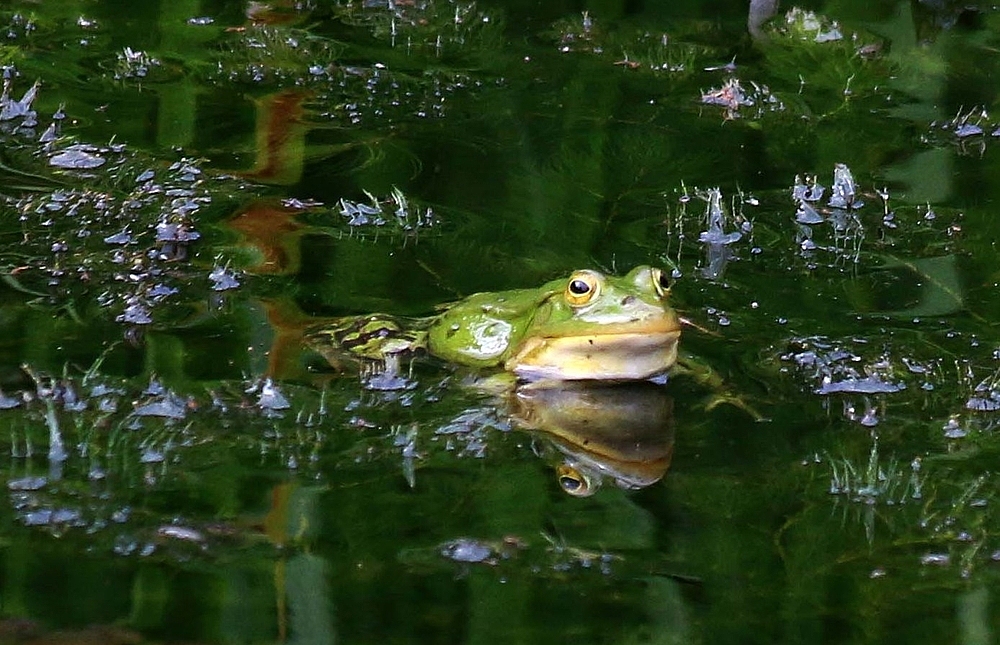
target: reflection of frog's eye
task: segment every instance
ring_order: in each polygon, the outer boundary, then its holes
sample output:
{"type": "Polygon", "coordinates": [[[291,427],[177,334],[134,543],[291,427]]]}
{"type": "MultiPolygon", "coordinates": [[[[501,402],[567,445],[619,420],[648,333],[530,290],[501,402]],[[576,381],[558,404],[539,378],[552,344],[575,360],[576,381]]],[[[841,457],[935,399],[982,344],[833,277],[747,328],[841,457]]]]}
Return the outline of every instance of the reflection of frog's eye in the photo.
{"type": "Polygon", "coordinates": [[[577,306],[585,305],[596,297],[599,293],[600,285],[597,275],[592,272],[586,271],[580,271],[572,275],[568,281],[565,293],[566,300],[570,305],[577,306]]]}
{"type": "Polygon", "coordinates": [[[586,497],[591,495],[597,490],[590,483],[587,478],[574,468],[566,464],[561,464],[556,468],[558,482],[561,488],[568,494],[579,497],[586,497]]]}
{"type": "Polygon", "coordinates": [[[652,268],[652,274],[653,284],[658,296],[663,297],[669,292],[671,286],[668,275],[659,268],[652,268]]]}

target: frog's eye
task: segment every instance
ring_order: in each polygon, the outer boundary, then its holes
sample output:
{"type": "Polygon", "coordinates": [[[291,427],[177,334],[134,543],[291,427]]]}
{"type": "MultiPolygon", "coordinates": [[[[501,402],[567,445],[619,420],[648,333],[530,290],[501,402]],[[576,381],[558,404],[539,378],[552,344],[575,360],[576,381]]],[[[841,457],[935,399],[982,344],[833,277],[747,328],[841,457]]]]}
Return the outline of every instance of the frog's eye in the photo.
{"type": "Polygon", "coordinates": [[[563,491],[570,495],[578,497],[586,497],[592,495],[597,489],[597,487],[592,487],[590,481],[581,473],[578,470],[567,464],[562,464],[556,468],[558,482],[563,491]]]}
{"type": "Polygon", "coordinates": [[[671,285],[668,275],[659,268],[652,268],[652,279],[654,287],[658,296],[663,297],[669,293],[671,285]]]}
{"type": "Polygon", "coordinates": [[[599,294],[600,288],[600,282],[597,274],[590,271],[578,271],[571,276],[567,284],[565,292],[565,296],[568,303],[573,306],[581,306],[586,304],[592,300],[599,294]]]}

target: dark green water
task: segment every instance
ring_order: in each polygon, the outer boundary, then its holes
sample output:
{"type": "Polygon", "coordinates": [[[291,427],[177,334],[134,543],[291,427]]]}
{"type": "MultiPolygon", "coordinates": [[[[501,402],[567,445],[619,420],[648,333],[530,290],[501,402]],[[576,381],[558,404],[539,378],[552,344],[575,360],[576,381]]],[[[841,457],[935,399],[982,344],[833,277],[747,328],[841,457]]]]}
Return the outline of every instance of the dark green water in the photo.
{"type": "Polygon", "coordinates": [[[752,38],[743,2],[275,2],[88,2],[0,3],[0,57],[6,81],[0,118],[0,434],[0,642],[603,643],[990,643],[1000,629],[1000,483],[1000,362],[997,225],[1000,14],[987,3],[818,1],[786,21],[786,6],[752,38]],[[528,428],[503,401],[462,387],[463,374],[429,359],[416,362],[403,390],[379,390],[352,367],[337,373],[303,345],[301,331],[318,317],[379,311],[412,316],[473,292],[537,285],[585,266],[621,274],[640,263],[674,272],[673,303],[692,322],[681,341],[768,420],[726,404],[709,408],[713,392],[683,379],[607,399],[601,409],[622,408],[617,427],[647,430],[610,469],[637,489],[617,487],[610,475],[592,497],[567,496],[556,478],[557,465],[582,458],[580,444],[528,428]]]}

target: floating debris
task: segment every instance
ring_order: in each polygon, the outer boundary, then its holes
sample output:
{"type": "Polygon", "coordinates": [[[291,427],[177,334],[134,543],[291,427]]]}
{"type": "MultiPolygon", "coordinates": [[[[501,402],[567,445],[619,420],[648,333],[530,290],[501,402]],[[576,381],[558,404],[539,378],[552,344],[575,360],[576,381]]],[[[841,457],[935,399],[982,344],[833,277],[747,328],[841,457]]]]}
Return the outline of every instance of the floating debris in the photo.
{"type": "Polygon", "coordinates": [[[23,403],[20,399],[13,397],[7,396],[1,389],[0,392],[0,410],[5,410],[14,408],[19,406],[23,403]]]}
{"type": "Polygon", "coordinates": [[[120,232],[104,238],[104,242],[115,245],[126,245],[134,242],[135,240],[127,230],[124,230],[120,232]]]}
{"type": "Polygon", "coordinates": [[[905,389],[905,383],[893,383],[885,381],[876,376],[870,376],[865,378],[856,378],[834,381],[828,377],[814,392],[818,394],[826,395],[834,393],[857,393],[862,394],[893,393],[905,389]]]}
{"type": "Polygon", "coordinates": [[[287,399],[281,392],[277,385],[268,377],[262,384],[257,402],[257,406],[265,410],[274,411],[287,409],[292,406],[287,399]]]}
{"type": "Polygon", "coordinates": [[[785,14],[784,32],[802,40],[810,40],[817,43],[825,43],[837,41],[844,39],[839,24],[810,10],[805,10],[794,7],[785,14]]]}
{"type": "Polygon", "coordinates": [[[771,92],[769,88],[765,85],[750,81],[748,89],[743,86],[738,78],[732,77],[724,82],[720,88],[710,90],[702,93],[700,99],[702,104],[719,106],[725,108],[725,119],[730,120],[745,116],[752,118],[759,118],[767,112],[783,111],[785,107],[784,103],[771,92]],[[754,107],[755,111],[748,113],[740,108],[754,107]]]}
{"type": "Polygon", "coordinates": [[[47,478],[39,476],[30,476],[8,480],[7,485],[8,490],[15,491],[38,491],[45,487],[48,482],[47,478]]]}
{"type": "Polygon", "coordinates": [[[146,303],[138,296],[128,297],[126,306],[122,314],[116,316],[115,321],[124,323],[139,325],[147,325],[153,322],[150,309],[146,303]]]}
{"type": "MultiPolygon", "coordinates": [[[[851,171],[846,164],[835,164],[833,185],[827,206],[819,206],[826,189],[817,182],[814,175],[796,175],[791,193],[793,201],[797,204],[794,219],[797,225],[795,243],[804,258],[810,258],[810,268],[815,268],[814,251],[819,250],[830,253],[836,261],[845,260],[855,262],[860,260],[862,243],[865,237],[865,228],[855,211],[864,206],[851,171]],[[824,223],[829,224],[829,240],[824,242],[812,228],[824,223]]],[[[884,226],[891,229],[894,225],[888,209],[888,193],[884,194],[884,203],[886,210],[884,226]]]]}
{"type": "Polygon", "coordinates": [[[213,283],[211,287],[212,291],[224,291],[238,288],[241,285],[234,272],[227,267],[216,266],[209,274],[209,280],[213,283]]]}
{"type": "Polygon", "coordinates": [[[825,219],[813,206],[806,201],[800,201],[795,217],[795,221],[801,224],[813,225],[823,223],[825,219]]]}
{"type": "Polygon", "coordinates": [[[969,398],[964,406],[968,409],[978,411],[993,411],[1000,410],[1000,393],[995,392],[991,392],[986,396],[974,396],[969,398]]]}
{"type": "Polygon", "coordinates": [[[156,225],[156,241],[162,242],[187,243],[201,238],[200,233],[194,230],[189,222],[172,222],[164,220],[156,225]]]}
{"type": "Polygon", "coordinates": [[[440,551],[441,555],[453,561],[467,563],[479,563],[486,562],[494,556],[494,550],[486,544],[480,541],[468,538],[461,538],[446,543],[441,546],[440,551]]]}
{"type": "Polygon", "coordinates": [[[74,509],[61,509],[43,508],[25,512],[20,515],[22,521],[25,526],[52,526],[56,525],[79,526],[84,526],[81,512],[74,509]]]}
{"type": "Polygon", "coordinates": [[[959,155],[983,157],[991,140],[1000,137],[1000,123],[991,119],[985,106],[975,106],[967,110],[963,106],[951,119],[931,122],[923,138],[925,142],[938,145],[951,145],[959,155]]]}
{"type": "Polygon", "coordinates": [[[116,55],[116,65],[114,69],[114,79],[119,80],[130,78],[146,78],[152,68],[161,66],[160,61],[141,50],[134,50],[130,47],[126,47],[116,55]]]}
{"type": "Polygon", "coordinates": [[[951,558],[949,554],[945,553],[935,553],[926,553],[920,557],[920,564],[924,565],[939,566],[948,566],[951,562],[951,558]]]}
{"type": "Polygon", "coordinates": [[[342,198],[339,202],[341,216],[347,220],[347,225],[352,228],[389,228],[406,233],[413,233],[437,226],[440,222],[430,207],[417,207],[395,186],[389,195],[380,199],[365,191],[369,203],[356,202],[342,198]]]}
{"type": "Polygon", "coordinates": [[[160,537],[201,544],[206,541],[205,535],[201,531],[188,527],[176,525],[165,525],[158,528],[156,533],[160,537]]]}
{"type": "Polygon", "coordinates": [[[96,153],[101,150],[93,146],[82,144],[74,144],[50,157],[49,162],[51,166],[66,169],[93,169],[103,166],[107,160],[96,153]]]}
{"type": "Polygon", "coordinates": [[[960,439],[966,437],[968,433],[967,429],[962,426],[957,416],[953,415],[945,424],[942,429],[945,438],[952,439],[960,439]]]}
{"type": "Polygon", "coordinates": [[[132,415],[140,417],[146,416],[159,417],[173,419],[184,419],[187,413],[187,402],[175,394],[168,392],[159,399],[138,406],[133,410],[132,415]]]}
{"type": "Polygon", "coordinates": [[[722,205],[722,196],[720,188],[713,188],[700,195],[706,202],[705,218],[707,222],[707,230],[700,233],[699,241],[710,244],[727,245],[740,241],[743,234],[739,231],[724,232],[727,221],[725,209],[722,205]]]}
{"type": "Polygon", "coordinates": [[[36,112],[31,108],[41,84],[37,80],[25,93],[20,100],[14,100],[10,96],[13,80],[8,77],[4,79],[2,93],[0,93],[0,122],[21,118],[28,122],[24,125],[32,126],[36,118],[36,112]]]}
{"type": "Polygon", "coordinates": [[[728,114],[734,119],[738,109],[742,106],[750,106],[754,104],[753,100],[748,97],[742,87],[738,78],[732,77],[723,83],[722,87],[704,92],[701,96],[701,101],[703,104],[716,105],[726,108],[728,114]]]}
{"type": "Polygon", "coordinates": [[[853,176],[848,166],[842,163],[836,163],[834,171],[834,179],[831,191],[831,195],[828,205],[834,208],[845,209],[855,209],[860,208],[865,204],[856,198],[858,193],[853,176]]]}
{"type": "Polygon", "coordinates": [[[815,175],[806,175],[804,179],[801,175],[796,175],[792,191],[792,200],[799,201],[813,202],[822,200],[823,195],[825,191],[825,187],[819,184],[815,175]]]}
{"type": "Polygon", "coordinates": [[[970,396],[966,402],[965,407],[970,410],[982,412],[992,412],[1000,409],[1000,370],[983,379],[976,384],[970,396]]]}

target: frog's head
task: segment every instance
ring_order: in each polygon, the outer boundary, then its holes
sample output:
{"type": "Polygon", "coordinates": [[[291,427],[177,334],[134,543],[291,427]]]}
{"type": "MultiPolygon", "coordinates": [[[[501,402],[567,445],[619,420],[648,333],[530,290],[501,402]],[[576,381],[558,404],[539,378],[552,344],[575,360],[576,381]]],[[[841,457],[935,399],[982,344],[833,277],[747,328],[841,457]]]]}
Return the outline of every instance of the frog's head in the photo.
{"type": "Polygon", "coordinates": [[[669,289],[665,275],[657,268],[640,265],[623,277],[606,276],[594,270],[577,270],[565,280],[552,282],[542,287],[550,293],[539,305],[521,340],[506,361],[505,368],[528,380],[642,380],[664,373],[675,364],[681,321],[666,301],[669,289]]]}

